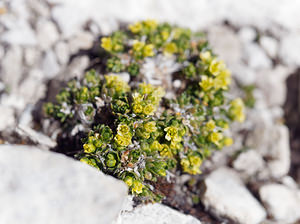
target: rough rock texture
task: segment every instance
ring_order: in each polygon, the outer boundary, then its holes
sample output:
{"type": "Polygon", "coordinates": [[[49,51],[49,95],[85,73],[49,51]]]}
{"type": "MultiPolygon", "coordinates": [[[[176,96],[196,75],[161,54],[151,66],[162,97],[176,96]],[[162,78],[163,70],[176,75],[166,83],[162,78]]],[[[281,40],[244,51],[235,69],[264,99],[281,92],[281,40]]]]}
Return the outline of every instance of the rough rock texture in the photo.
{"type": "Polygon", "coordinates": [[[140,223],[147,224],[200,224],[201,222],[192,216],[183,214],[179,212],[164,205],[156,203],[157,204],[152,204],[142,205],[135,208],[133,210],[120,212],[121,213],[117,219],[113,224],[142,224],[140,223]]]}
{"type": "Polygon", "coordinates": [[[204,181],[206,189],[204,193],[201,197],[202,201],[206,208],[210,210],[218,217],[225,217],[230,219],[235,222],[247,224],[252,224],[259,223],[264,220],[266,216],[266,212],[256,199],[251,194],[246,188],[235,172],[227,168],[220,168],[217,170],[212,172],[204,181]]]}
{"type": "Polygon", "coordinates": [[[269,184],[261,187],[259,193],[261,199],[265,205],[269,214],[274,220],[279,221],[283,223],[292,223],[300,219],[300,191],[296,189],[291,189],[286,186],[278,184],[269,184]]]}
{"type": "Polygon", "coordinates": [[[0,148],[0,174],[1,178],[0,187],[0,223],[12,224],[16,223],[21,224],[77,224],[87,223],[92,224],[109,224],[116,217],[127,194],[127,188],[124,183],[113,178],[102,174],[101,172],[82,163],[73,160],[63,155],[42,151],[36,148],[27,146],[22,146],[2,145],[0,148]]]}

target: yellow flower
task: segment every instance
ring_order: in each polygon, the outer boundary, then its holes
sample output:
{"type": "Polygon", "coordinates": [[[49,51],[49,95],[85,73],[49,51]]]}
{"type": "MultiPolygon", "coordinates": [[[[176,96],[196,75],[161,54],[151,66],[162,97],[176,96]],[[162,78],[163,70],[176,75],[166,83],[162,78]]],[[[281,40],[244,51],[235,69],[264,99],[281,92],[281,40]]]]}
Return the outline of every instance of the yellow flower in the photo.
{"type": "Polygon", "coordinates": [[[189,156],[186,158],[181,159],[181,162],[180,162],[184,172],[186,172],[194,175],[196,174],[200,174],[201,172],[200,167],[202,163],[201,157],[192,155],[193,156],[189,156]]]}
{"type": "Polygon", "coordinates": [[[143,95],[137,92],[134,92],[132,95],[133,99],[135,103],[143,101],[143,95]]]}
{"type": "Polygon", "coordinates": [[[154,87],[150,84],[142,83],[138,85],[140,86],[139,87],[141,91],[141,94],[149,94],[153,91],[154,87]]]}
{"type": "Polygon", "coordinates": [[[199,81],[200,88],[201,86],[203,90],[206,91],[210,90],[214,85],[213,79],[210,77],[206,76],[202,76],[202,79],[200,83],[199,81]]]}
{"type": "Polygon", "coordinates": [[[157,129],[155,121],[150,121],[152,122],[148,122],[144,124],[145,131],[151,133],[156,131],[157,129]]]}
{"type": "Polygon", "coordinates": [[[137,40],[135,40],[133,44],[133,49],[135,52],[139,52],[144,48],[145,44],[144,42],[141,42],[137,40]]]}
{"type": "Polygon", "coordinates": [[[209,131],[213,131],[215,127],[215,122],[212,120],[211,120],[206,123],[206,127],[209,131]]]}
{"type": "Polygon", "coordinates": [[[129,30],[133,33],[139,33],[142,29],[142,24],[139,22],[135,22],[137,23],[131,24],[128,26],[129,30]]]}
{"type": "Polygon", "coordinates": [[[232,119],[237,121],[242,122],[245,120],[245,115],[244,113],[245,107],[243,102],[242,99],[238,98],[232,101],[231,102],[231,106],[229,110],[230,116],[231,114],[232,119]]]}
{"type": "Polygon", "coordinates": [[[125,136],[130,135],[130,129],[128,125],[124,124],[119,124],[117,128],[117,131],[119,135],[125,136]]]}
{"type": "Polygon", "coordinates": [[[222,133],[216,132],[214,132],[209,135],[209,140],[216,145],[219,145],[219,142],[223,137],[222,133]]]}
{"type": "Polygon", "coordinates": [[[220,72],[224,69],[225,69],[225,65],[223,61],[220,61],[214,60],[210,63],[209,68],[209,70],[212,74],[216,76],[219,75],[220,72]]]}
{"type": "Polygon", "coordinates": [[[158,22],[157,21],[152,19],[149,19],[143,22],[145,26],[151,30],[155,30],[158,24],[158,22]]]}
{"type": "Polygon", "coordinates": [[[167,132],[167,135],[166,133],[165,138],[166,140],[174,142],[174,143],[179,142],[181,141],[181,137],[178,134],[178,128],[177,128],[173,126],[169,127],[168,127],[163,130],[167,132]]]}
{"type": "Polygon", "coordinates": [[[138,104],[134,104],[133,107],[133,111],[135,114],[139,114],[143,112],[143,108],[141,104],[137,103],[138,104]]]}
{"type": "Polygon", "coordinates": [[[139,194],[141,194],[143,192],[143,188],[144,186],[140,181],[134,180],[133,183],[132,192],[139,194]]]}
{"type": "Polygon", "coordinates": [[[164,48],[163,53],[166,55],[171,55],[175,53],[177,53],[178,49],[176,44],[172,42],[171,43],[167,43],[164,48]]]}
{"type": "Polygon", "coordinates": [[[129,187],[132,186],[133,182],[133,178],[130,176],[126,176],[126,179],[125,177],[124,181],[129,187]]]}
{"type": "Polygon", "coordinates": [[[211,59],[212,61],[212,56],[210,51],[204,51],[206,52],[201,52],[199,56],[202,61],[206,63],[210,63],[211,59]]]}
{"type": "Polygon", "coordinates": [[[159,86],[160,87],[156,87],[153,92],[152,95],[158,97],[158,98],[162,98],[165,94],[165,92],[163,88],[159,86]]]}
{"type": "Polygon", "coordinates": [[[233,144],[233,139],[229,137],[225,137],[224,140],[224,144],[225,146],[229,146],[233,144]]]}
{"type": "Polygon", "coordinates": [[[154,105],[150,104],[148,104],[144,107],[143,112],[145,115],[153,115],[155,111],[156,107],[155,109],[154,105]]]}
{"type": "Polygon", "coordinates": [[[109,88],[113,89],[118,93],[128,92],[130,89],[130,88],[127,82],[124,81],[120,76],[116,75],[105,75],[106,85],[109,88]]]}
{"type": "Polygon", "coordinates": [[[127,146],[131,144],[131,135],[123,136],[119,134],[118,134],[114,137],[116,138],[114,138],[118,145],[123,146],[127,146]]]}
{"type": "Polygon", "coordinates": [[[93,144],[89,143],[87,143],[83,145],[84,151],[86,153],[91,153],[95,152],[96,148],[93,144]]]}
{"type": "Polygon", "coordinates": [[[103,48],[107,51],[111,51],[112,49],[112,41],[110,37],[103,37],[101,40],[101,47],[103,48]]]}
{"type": "Polygon", "coordinates": [[[162,148],[160,152],[160,155],[163,157],[167,157],[171,158],[173,156],[171,151],[168,146],[169,145],[164,144],[160,145],[162,146],[162,148]]]}
{"type": "Polygon", "coordinates": [[[150,149],[153,151],[160,151],[162,149],[162,145],[157,141],[155,141],[151,144],[150,149]]]}
{"type": "Polygon", "coordinates": [[[170,35],[168,31],[162,31],[161,34],[163,40],[166,41],[169,37],[170,35]]]}
{"type": "Polygon", "coordinates": [[[218,76],[214,79],[214,85],[217,90],[220,89],[222,89],[227,90],[229,85],[230,85],[231,81],[231,75],[229,70],[227,69],[223,69],[225,70],[222,70],[218,76]]]}
{"type": "Polygon", "coordinates": [[[154,48],[154,45],[152,44],[148,44],[144,46],[143,51],[143,56],[146,57],[150,57],[154,56],[154,50],[153,52],[154,48]]]}

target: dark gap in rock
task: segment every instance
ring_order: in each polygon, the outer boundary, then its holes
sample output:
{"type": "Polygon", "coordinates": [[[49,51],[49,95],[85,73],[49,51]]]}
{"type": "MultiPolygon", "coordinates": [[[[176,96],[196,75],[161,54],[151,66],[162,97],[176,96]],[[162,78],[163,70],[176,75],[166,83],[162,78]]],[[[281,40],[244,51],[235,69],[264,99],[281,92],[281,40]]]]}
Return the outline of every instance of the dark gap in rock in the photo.
{"type": "Polygon", "coordinates": [[[290,75],[286,81],[287,89],[287,94],[286,101],[284,107],[285,117],[284,115],[285,122],[289,129],[290,133],[291,160],[291,165],[289,174],[300,184],[300,67],[294,73],[290,75]]]}

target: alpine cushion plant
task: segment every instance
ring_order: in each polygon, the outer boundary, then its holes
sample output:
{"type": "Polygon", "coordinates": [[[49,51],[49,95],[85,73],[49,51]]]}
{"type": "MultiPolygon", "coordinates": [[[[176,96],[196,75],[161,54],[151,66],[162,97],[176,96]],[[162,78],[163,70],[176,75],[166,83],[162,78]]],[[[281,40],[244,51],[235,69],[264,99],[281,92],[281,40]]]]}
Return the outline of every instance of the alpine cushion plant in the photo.
{"type": "Polygon", "coordinates": [[[143,199],[159,201],[161,197],[152,184],[160,178],[168,178],[173,174],[178,173],[200,174],[202,161],[209,156],[213,150],[218,150],[233,143],[232,139],[225,134],[231,122],[236,121],[242,122],[245,118],[243,101],[239,99],[232,99],[228,91],[232,76],[223,61],[219,60],[209,47],[207,41],[202,33],[194,33],[188,29],[172,26],[166,23],[159,24],[153,20],[147,20],[129,25],[128,29],[117,31],[110,35],[101,39],[101,46],[105,53],[101,58],[105,63],[106,74],[99,74],[94,70],[88,71],[83,80],[71,80],[68,84],[57,96],[57,103],[45,103],[45,110],[48,115],[60,121],[63,127],[74,128],[80,126],[87,136],[83,139],[82,150],[76,155],[80,160],[106,173],[114,176],[122,180],[129,186],[131,193],[143,199]],[[176,70],[162,75],[181,82],[180,86],[157,85],[148,82],[149,78],[145,71],[145,65],[152,59],[156,61],[170,60],[176,64],[176,70]],[[122,78],[125,73],[130,75],[129,81],[122,78]]]}

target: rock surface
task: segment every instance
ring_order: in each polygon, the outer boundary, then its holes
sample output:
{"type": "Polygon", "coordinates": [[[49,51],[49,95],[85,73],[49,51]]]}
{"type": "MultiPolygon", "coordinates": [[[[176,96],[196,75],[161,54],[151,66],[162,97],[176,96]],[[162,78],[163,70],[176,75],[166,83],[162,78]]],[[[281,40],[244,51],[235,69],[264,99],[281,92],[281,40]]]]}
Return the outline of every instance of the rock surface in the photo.
{"type": "Polygon", "coordinates": [[[285,223],[292,223],[300,219],[300,191],[294,190],[287,187],[283,185],[277,184],[270,184],[260,187],[259,194],[261,199],[265,205],[271,217],[280,222],[285,223]]]}
{"type": "Polygon", "coordinates": [[[201,197],[202,201],[206,208],[207,208],[218,217],[224,217],[228,218],[233,221],[239,223],[248,224],[252,224],[259,223],[265,219],[266,213],[264,209],[255,198],[251,194],[246,188],[235,172],[227,168],[219,168],[211,173],[204,181],[206,189],[204,193],[201,197]]]}
{"type": "Polygon", "coordinates": [[[201,224],[201,222],[192,216],[183,214],[173,209],[161,204],[158,203],[154,204],[150,204],[139,206],[135,208],[131,211],[125,211],[121,213],[117,219],[113,224],[142,224],[140,223],[147,224],[201,224]]]}
{"type": "Polygon", "coordinates": [[[109,224],[116,217],[127,194],[127,188],[124,183],[113,178],[105,175],[93,168],[60,154],[43,151],[33,147],[25,146],[0,145],[0,174],[1,178],[0,187],[0,223],[12,224],[16,223],[21,224],[80,224],[85,223],[94,224],[109,224]]]}

